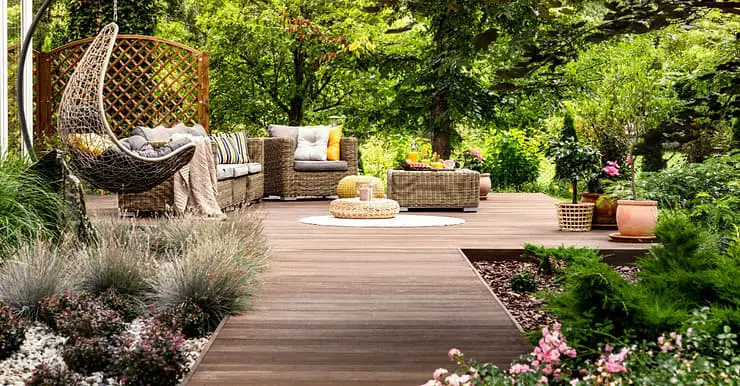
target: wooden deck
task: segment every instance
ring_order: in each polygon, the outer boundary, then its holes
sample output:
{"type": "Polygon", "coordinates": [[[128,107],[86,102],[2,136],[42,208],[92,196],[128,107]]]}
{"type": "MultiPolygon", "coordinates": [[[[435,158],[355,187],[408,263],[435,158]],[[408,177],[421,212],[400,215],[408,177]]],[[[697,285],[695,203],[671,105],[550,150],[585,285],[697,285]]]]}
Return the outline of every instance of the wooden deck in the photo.
{"type": "MultiPolygon", "coordinates": [[[[461,254],[459,248],[518,248],[524,243],[579,245],[606,248],[624,248],[630,245],[609,243],[606,231],[567,233],[557,231],[553,199],[541,194],[491,194],[477,213],[446,212],[441,215],[465,218],[466,224],[441,228],[403,228],[399,229],[323,227],[300,224],[297,219],[307,216],[327,214],[327,201],[287,202],[267,202],[260,205],[266,216],[266,230],[272,246],[271,264],[262,288],[254,301],[254,310],[228,320],[190,380],[190,385],[411,385],[424,383],[436,368],[449,366],[447,350],[456,346],[469,357],[502,365],[531,349],[518,334],[518,330],[461,254]]],[[[91,197],[89,207],[111,209],[111,199],[91,197]]],[[[441,214],[437,212],[414,212],[413,214],[441,214]]]]}

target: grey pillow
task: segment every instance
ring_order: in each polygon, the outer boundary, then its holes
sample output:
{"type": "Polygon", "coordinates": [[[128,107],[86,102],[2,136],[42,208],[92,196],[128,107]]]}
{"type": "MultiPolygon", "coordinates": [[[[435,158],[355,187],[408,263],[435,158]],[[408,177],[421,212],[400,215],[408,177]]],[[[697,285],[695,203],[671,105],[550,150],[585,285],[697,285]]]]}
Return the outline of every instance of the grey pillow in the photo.
{"type": "Polygon", "coordinates": [[[207,136],[206,132],[203,126],[199,124],[195,124],[194,126],[190,127],[180,123],[171,128],[169,128],[160,125],[154,128],[150,128],[141,126],[134,128],[131,134],[141,136],[145,138],[149,141],[168,141],[175,134],[187,134],[195,136],[207,136]]]}
{"type": "Polygon", "coordinates": [[[272,125],[268,125],[268,133],[269,137],[289,137],[294,139],[293,147],[294,145],[293,151],[295,151],[297,145],[298,139],[298,133],[299,127],[295,126],[272,125]]]}
{"type": "Polygon", "coordinates": [[[295,151],[295,161],[327,161],[327,149],[328,145],[330,128],[327,126],[317,126],[315,127],[300,127],[298,131],[298,140],[297,147],[295,151]]]}

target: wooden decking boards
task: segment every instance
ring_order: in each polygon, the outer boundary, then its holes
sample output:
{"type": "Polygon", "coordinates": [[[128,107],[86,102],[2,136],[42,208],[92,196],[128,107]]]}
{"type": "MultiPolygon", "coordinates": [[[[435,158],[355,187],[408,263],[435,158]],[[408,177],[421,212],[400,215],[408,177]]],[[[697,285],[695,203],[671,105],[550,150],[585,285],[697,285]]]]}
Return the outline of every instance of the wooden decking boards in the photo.
{"type": "MultiPolygon", "coordinates": [[[[467,224],[440,228],[403,228],[397,229],[320,227],[298,223],[300,217],[327,214],[328,201],[266,202],[258,207],[266,215],[265,228],[272,247],[271,263],[262,287],[252,302],[254,309],[228,320],[191,378],[188,385],[417,385],[425,382],[436,368],[451,366],[446,353],[452,346],[461,349],[468,357],[505,365],[518,355],[531,351],[517,329],[461,254],[459,248],[518,248],[524,243],[579,245],[606,248],[645,248],[639,245],[614,244],[608,241],[608,231],[568,233],[558,232],[553,199],[541,194],[491,194],[477,213],[447,212],[410,212],[418,215],[431,214],[465,218],[467,224]]],[[[89,208],[110,208],[110,198],[90,197],[89,208]]]]}

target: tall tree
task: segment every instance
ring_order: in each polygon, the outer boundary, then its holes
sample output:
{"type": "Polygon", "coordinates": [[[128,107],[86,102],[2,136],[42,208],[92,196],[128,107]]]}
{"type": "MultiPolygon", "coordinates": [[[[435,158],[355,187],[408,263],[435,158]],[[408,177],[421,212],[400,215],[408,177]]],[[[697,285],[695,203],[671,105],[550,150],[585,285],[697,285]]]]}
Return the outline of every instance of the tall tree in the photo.
{"type": "Polygon", "coordinates": [[[371,17],[359,9],[354,2],[347,0],[320,1],[298,0],[274,0],[263,2],[235,1],[222,1],[220,6],[207,10],[208,17],[200,21],[208,37],[207,48],[211,55],[211,68],[216,92],[211,95],[214,106],[214,119],[224,128],[243,123],[263,126],[268,123],[284,123],[298,126],[315,116],[333,112],[341,106],[354,91],[346,80],[352,78],[362,58],[375,49],[363,20],[371,17]],[[221,109],[217,107],[228,103],[239,108],[221,109]]]}
{"type": "Polygon", "coordinates": [[[154,0],[117,0],[117,10],[114,1],[108,0],[71,0],[68,4],[68,17],[67,40],[72,41],[93,36],[105,25],[114,21],[114,15],[117,11],[117,23],[122,34],[132,34],[153,35],[157,22],[162,10],[160,1],[154,0]]]}

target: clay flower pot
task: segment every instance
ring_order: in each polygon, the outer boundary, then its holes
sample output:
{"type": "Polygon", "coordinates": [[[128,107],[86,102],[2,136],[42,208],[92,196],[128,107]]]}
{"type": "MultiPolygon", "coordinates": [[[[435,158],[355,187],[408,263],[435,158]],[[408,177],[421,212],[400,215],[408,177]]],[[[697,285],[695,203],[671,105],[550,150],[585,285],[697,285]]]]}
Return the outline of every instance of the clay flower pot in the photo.
{"type": "Polygon", "coordinates": [[[593,227],[601,229],[617,229],[616,220],[616,213],[618,205],[616,199],[610,198],[606,194],[598,193],[593,193],[583,192],[581,203],[595,203],[593,218],[593,227]]]}
{"type": "Polygon", "coordinates": [[[657,209],[657,202],[650,200],[618,200],[618,205],[616,215],[616,219],[619,232],[621,236],[653,236],[657,221],[658,214],[657,209]]]}
{"type": "Polygon", "coordinates": [[[490,177],[490,173],[480,173],[480,200],[486,200],[489,192],[491,188],[492,184],[490,177]]]}

